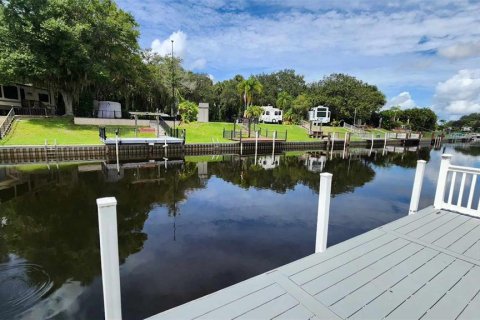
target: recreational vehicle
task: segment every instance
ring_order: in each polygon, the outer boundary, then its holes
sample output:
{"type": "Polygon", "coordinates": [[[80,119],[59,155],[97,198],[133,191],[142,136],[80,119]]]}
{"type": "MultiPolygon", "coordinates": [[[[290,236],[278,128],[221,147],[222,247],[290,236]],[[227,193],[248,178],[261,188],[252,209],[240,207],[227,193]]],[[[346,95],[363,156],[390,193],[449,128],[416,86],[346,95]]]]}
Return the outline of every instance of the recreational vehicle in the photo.
{"type": "Polygon", "coordinates": [[[328,123],[330,122],[330,116],[331,114],[328,107],[320,106],[319,106],[312,108],[309,112],[309,121],[311,121],[314,125],[318,125],[328,123]]]}
{"type": "Polygon", "coordinates": [[[282,110],[281,110],[270,105],[266,106],[262,106],[263,112],[259,119],[260,122],[267,123],[276,123],[281,124],[283,121],[283,117],[282,110]]]}
{"type": "Polygon", "coordinates": [[[9,85],[0,85],[0,110],[9,110],[13,107],[18,108],[47,108],[54,106],[55,103],[52,94],[48,90],[28,85],[11,84],[9,85]]]}

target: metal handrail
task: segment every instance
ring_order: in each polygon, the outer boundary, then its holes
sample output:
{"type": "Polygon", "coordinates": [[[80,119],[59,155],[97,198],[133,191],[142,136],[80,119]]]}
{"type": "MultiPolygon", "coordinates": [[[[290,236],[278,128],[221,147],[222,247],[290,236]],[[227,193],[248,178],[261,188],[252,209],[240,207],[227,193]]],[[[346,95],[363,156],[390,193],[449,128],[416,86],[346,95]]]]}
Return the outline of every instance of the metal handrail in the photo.
{"type": "Polygon", "coordinates": [[[0,139],[2,139],[7,135],[15,116],[15,113],[14,108],[11,108],[6,117],[6,118],[0,127],[0,139]]]}

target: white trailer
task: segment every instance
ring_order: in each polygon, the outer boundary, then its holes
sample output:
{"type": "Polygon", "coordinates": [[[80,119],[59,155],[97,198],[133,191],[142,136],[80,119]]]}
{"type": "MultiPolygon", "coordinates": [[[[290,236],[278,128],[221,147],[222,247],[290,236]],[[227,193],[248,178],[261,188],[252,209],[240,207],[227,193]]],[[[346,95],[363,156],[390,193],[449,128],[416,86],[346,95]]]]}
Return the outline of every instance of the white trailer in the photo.
{"type": "Polygon", "coordinates": [[[331,112],[330,112],[328,107],[320,106],[319,106],[312,108],[309,112],[309,121],[313,123],[313,125],[319,125],[323,124],[328,123],[330,122],[330,118],[331,112]]]}
{"type": "Polygon", "coordinates": [[[262,106],[263,112],[259,119],[260,122],[267,123],[276,123],[281,124],[283,121],[283,111],[270,105],[267,106],[262,106]]]}

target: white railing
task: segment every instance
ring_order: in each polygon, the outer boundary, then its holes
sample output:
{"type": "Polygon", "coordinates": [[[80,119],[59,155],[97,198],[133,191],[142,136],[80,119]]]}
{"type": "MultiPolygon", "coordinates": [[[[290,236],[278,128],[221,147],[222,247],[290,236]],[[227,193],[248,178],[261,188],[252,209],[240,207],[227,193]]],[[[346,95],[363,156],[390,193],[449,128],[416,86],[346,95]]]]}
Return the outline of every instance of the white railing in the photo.
{"type": "Polygon", "coordinates": [[[442,157],[434,203],[434,207],[438,209],[445,209],[469,215],[480,217],[480,197],[476,188],[477,177],[480,175],[480,168],[467,167],[452,165],[451,162],[451,154],[444,154],[442,157]],[[460,179],[460,183],[457,185],[457,179],[460,179]],[[468,193],[468,197],[464,196],[468,193]],[[448,193],[446,192],[448,186],[448,193]]]}

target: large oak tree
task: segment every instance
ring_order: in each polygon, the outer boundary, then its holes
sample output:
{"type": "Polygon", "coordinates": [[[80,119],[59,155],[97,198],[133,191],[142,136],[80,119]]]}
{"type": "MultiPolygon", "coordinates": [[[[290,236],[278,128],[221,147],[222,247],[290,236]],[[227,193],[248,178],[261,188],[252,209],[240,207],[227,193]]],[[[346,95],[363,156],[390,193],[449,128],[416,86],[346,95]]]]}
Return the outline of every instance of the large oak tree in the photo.
{"type": "Polygon", "coordinates": [[[79,95],[83,88],[97,84],[102,84],[122,78],[131,70],[131,61],[137,58],[139,49],[137,39],[139,35],[136,22],[130,14],[120,10],[114,2],[107,0],[0,0],[0,38],[2,42],[0,49],[0,82],[6,83],[23,82],[48,87],[62,94],[67,114],[73,114],[73,103],[78,100],[79,95]]]}

